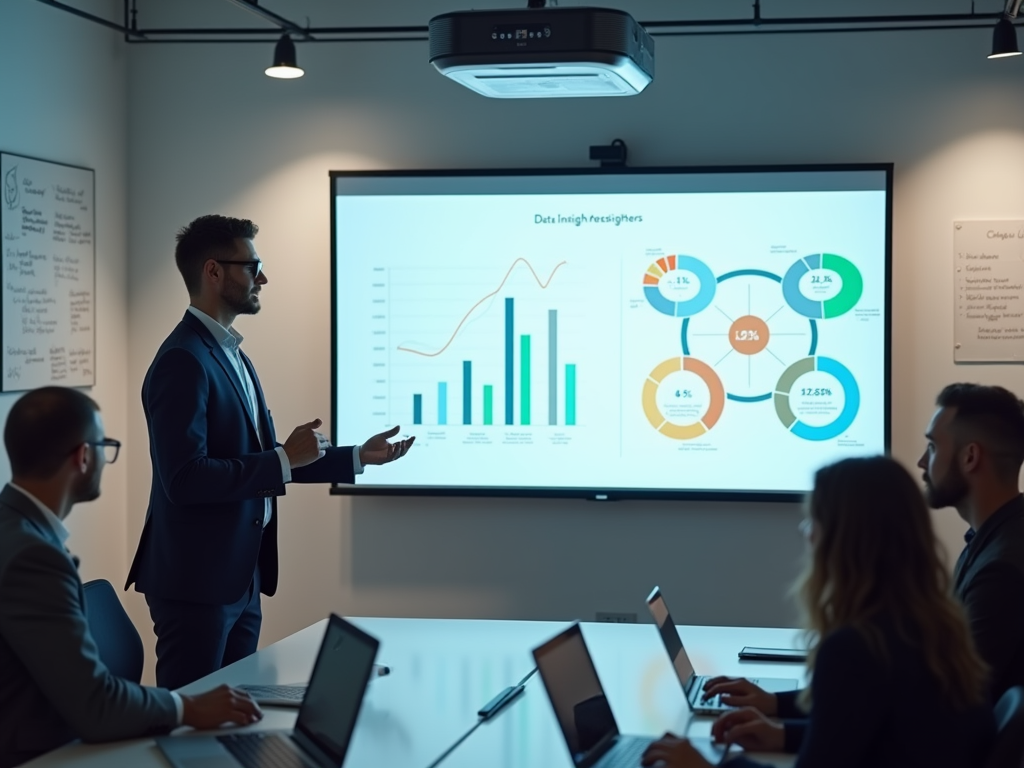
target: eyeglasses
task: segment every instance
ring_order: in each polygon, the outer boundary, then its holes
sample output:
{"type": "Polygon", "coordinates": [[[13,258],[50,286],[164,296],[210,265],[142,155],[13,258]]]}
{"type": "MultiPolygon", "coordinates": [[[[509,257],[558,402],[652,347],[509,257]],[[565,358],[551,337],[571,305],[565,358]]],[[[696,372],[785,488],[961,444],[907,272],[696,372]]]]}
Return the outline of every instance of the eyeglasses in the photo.
{"type": "Polygon", "coordinates": [[[261,274],[263,266],[262,260],[258,259],[252,260],[216,260],[219,264],[236,265],[242,265],[246,267],[253,279],[257,278],[261,274]]]}
{"type": "Polygon", "coordinates": [[[100,441],[87,441],[86,444],[99,447],[102,447],[105,461],[106,463],[111,464],[115,462],[119,454],[121,442],[115,439],[105,437],[100,441]]]}

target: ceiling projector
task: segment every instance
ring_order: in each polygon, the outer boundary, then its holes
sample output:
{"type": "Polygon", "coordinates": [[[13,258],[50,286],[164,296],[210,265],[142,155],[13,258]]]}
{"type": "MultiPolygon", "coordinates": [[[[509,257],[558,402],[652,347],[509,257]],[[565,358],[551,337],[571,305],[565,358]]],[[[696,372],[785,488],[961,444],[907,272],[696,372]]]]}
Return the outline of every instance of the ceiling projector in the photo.
{"type": "Polygon", "coordinates": [[[452,12],[433,17],[429,24],[430,63],[442,74],[483,95],[495,98],[545,98],[625,96],[638,94],[652,81],[654,73],[654,41],[647,31],[627,13],[618,10],[586,7],[568,7],[452,12]]]}

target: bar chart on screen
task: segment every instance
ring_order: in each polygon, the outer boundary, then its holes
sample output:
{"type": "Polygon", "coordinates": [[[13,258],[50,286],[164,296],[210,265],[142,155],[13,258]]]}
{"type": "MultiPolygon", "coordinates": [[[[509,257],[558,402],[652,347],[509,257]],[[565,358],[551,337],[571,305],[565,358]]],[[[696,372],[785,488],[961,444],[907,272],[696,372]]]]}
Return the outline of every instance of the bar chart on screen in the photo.
{"type": "Polygon", "coordinates": [[[416,425],[494,427],[576,427],[578,418],[577,390],[580,349],[576,329],[583,317],[582,301],[571,286],[573,271],[567,260],[517,257],[504,267],[429,269],[392,269],[387,273],[389,329],[389,397],[393,421],[416,425]]]}

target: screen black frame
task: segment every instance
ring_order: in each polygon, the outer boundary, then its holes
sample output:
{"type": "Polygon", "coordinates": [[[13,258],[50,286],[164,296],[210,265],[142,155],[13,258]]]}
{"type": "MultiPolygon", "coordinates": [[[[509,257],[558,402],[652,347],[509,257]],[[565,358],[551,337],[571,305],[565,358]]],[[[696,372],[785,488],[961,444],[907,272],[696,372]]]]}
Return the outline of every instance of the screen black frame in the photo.
{"type": "MultiPolygon", "coordinates": [[[[336,178],[428,178],[475,177],[612,176],[780,173],[882,172],[886,177],[884,291],[885,313],[884,323],[883,442],[886,455],[891,449],[892,252],[892,216],[894,163],[786,164],[630,167],[616,166],[578,168],[476,169],[427,169],[360,171],[329,170],[331,317],[331,442],[337,445],[338,419],[336,394],[338,382],[337,337],[337,261],[336,178]]],[[[803,500],[806,494],[800,492],[749,491],[722,489],[693,489],[671,490],[661,489],[525,486],[510,487],[444,486],[401,486],[345,484],[335,483],[330,486],[330,494],[350,496],[527,498],[576,499],[595,501],[640,500],[681,501],[735,501],[781,503],[791,504],[803,500]]]]}

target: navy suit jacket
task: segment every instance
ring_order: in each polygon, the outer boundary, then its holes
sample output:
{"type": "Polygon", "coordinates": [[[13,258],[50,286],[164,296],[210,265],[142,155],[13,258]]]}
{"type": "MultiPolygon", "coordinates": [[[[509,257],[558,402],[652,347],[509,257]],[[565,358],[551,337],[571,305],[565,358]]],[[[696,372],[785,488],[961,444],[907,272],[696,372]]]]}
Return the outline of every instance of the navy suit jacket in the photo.
{"type": "MultiPolygon", "coordinates": [[[[160,347],[144,379],[142,398],[148,426],[153,475],[146,521],[125,588],[134,583],[139,592],[166,599],[213,604],[230,604],[240,599],[248,588],[258,563],[263,594],[274,595],[278,580],[276,497],[286,493],[273,422],[254,368],[245,354],[241,355],[255,386],[258,403],[256,424],[251,418],[242,386],[225,352],[199,319],[188,312],[160,347]],[[270,523],[263,529],[266,498],[274,500],[270,523]]],[[[308,466],[291,470],[293,482],[354,482],[352,447],[328,449],[325,456],[308,466]]]]}

